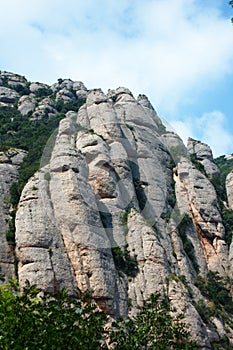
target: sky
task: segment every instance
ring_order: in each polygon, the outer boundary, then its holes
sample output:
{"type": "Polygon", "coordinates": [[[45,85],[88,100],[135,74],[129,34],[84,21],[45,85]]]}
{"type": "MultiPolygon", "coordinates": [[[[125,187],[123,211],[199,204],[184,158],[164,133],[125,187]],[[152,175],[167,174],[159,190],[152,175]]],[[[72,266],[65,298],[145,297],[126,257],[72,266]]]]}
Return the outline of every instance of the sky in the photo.
{"type": "Polygon", "coordinates": [[[233,152],[233,26],[230,19],[233,15],[233,10],[226,0],[84,0],[6,0],[0,0],[1,6],[0,35],[0,69],[23,75],[30,81],[38,81],[52,84],[59,78],[68,78],[82,81],[88,89],[100,88],[104,91],[122,86],[129,88],[136,98],[139,93],[147,95],[159,115],[168,122],[183,139],[185,144],[189,135],[210,145],[215,157],[233,152]]]}

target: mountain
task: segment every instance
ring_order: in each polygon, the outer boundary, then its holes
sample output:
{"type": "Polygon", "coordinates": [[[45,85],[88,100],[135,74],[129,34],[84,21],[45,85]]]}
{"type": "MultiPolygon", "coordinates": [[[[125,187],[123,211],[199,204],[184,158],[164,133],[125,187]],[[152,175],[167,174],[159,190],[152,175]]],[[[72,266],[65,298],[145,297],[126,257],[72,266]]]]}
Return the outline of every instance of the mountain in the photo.
{"type": "Polygon", "coordinates": [[[9,72],[0,72],[0,216],[1,220],[0,271],[3,280],[16,275],[22,287],[27,280],[45,292],[56,293],[64,286],[71,292],[90,289],[99,308],[107,312],[114,318],[135,314],[138,307],[153,293],[167,294],[177,311],[185,314],[185,319],[190,325],[192,338],[197,340],[200,349],[229,349],[233,340],[232,264],[233,256],[232,232],[233,222],[233,163],[231,157],[214,159],[210,147],[202,142],[189,138],[187,148],[177,134],[166,129],[147,97],[139,94],[137,100],[128,89],[121,87],[104,94],[100,89],[88,90],[82,82],[74,82],[69,79],[60,79],[51,86],[40,83],[28,82],[26,78],[9,72]]]}

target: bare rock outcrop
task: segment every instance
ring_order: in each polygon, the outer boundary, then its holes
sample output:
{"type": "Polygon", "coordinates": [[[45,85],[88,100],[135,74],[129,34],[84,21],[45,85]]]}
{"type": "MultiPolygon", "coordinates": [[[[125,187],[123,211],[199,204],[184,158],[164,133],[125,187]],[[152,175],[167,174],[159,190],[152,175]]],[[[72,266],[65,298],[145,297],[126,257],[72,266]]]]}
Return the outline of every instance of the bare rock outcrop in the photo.
{"type": "Polygon", "coordinates": [[[233,172],[231,172],[227,175],[226,180],[226,189],[227,193],[228,205],[231,210],[233,210],[233,172]]]}
{"type": "Polygon", "coordinates": [[[18,109],[23,116],[27,115],[29,112],[33,112],[36,106],[36,100],[34,96],[34,95],[30,94],[32,95],[23,95],[23,96],[19,98],[18,105],[18,109]]]}
{"type": "Polygon", "coordinates": [[[25,87],[27,84],[27,79],[23,76],[13,73],[4,71],[0,71],[0,85],[7,86],[14,89],[15,88],[19,86],[25,87]]]}
{"type": "MultiPolygon", "coordinates": [[[[161,122],[158,116],[145,97],[136,100],[127,88],[112,90],[106,95],[99,89],[91,90],[88,94],[86,103],[77,113],[69,112],[61,122],[49,163],[31,178],[23,191],[16,216],[16,254],[19,261],[18,272],[21,285],[28,280],[43,290],[55,293],[64,286],[72,291],[76,288],[82,290],[91,289],[98,305],[114,317],[136,312],[137,308],[155,292],[165,293],[169,288],[174,304],[179,302],[174,293],[174,285],[184,291],[186,287],[178,277],[184,275],[194,289],[195,271],[189,258],[185,252],[176,225],[168,220],[174,206],[173,172],[174,160],[169,151],[168,144],[183,146],[181,141],[172,134],[168,137],[161,136],[161,122]],[[126,266],[117,266],[116,253],[128,256],[132,265],[129,271],[126,266]],[[129,309],[128,299],[132,301],[129,309]]],[[[208,180],[188,163],[183,162],[177,165],[177,191],[189,192],[189,197],[180,195],[178,203],[182,212],[189,210],[189,199],[193,204],[192,211],[194,224],[189,229],[196,250],[201,253],[198,262],[202,266],[200,270],[204,273],[210,268],[220,271],[227,268],[223,237],[224,230],[215,200],[215,192],[208,180]],[[201,195],[197,195],[198,188],[190,186],[193,182],[199,184],[203,181],[209,194],[206,203],[202,203],[201,195]],[[207,260],[203,245],[205,239],[210,245],[207,260]],[[196,231],[195,223],[200,226],[201,237],[196,231]],[[185,178],[184,174],[194,171],[192,177],[185,178]]],[[[195,319],[193,330],[200,344],[207,349],[209,345],[207,329],[192,303],[188,292],[182,292],[179,297],[180,310],[185,313],[187,320],[195,319]]]]}
{"type": "Polygon", "coordinates": [[[5,106],[10,105],[11,107],[18,98],[19,98],[19,94],[14,90],[10,88],[6,87],[1,87],[0,85],[0,104],[1,106],[5,106]]]}
{"type": "Polygon", "coordinates": [[[30,92],[33,93],[38,93],[38,91],[43,90],[48,90],[49,88],[50,87],[46,84],[41,83],[37,82],[33,83],[31,83],[30,86],[30,92]]]}
{"type": "Polygon", "coordinates": [[[187,147],[189,154],[193,155],[199,162],[203,165],[206,172],[210,177],[214,175],[218,175],[219,174],[219,170],[215,163],[214,163],[212,151],[210,147],[206,144],[196,140],[189,138],[188,141],[187,147]]]}
{"type": "MultiPolygon", "coordinates": [[[[0,228],[1,241],[0,258],[0,274],[14,275],[14,262],[18,261],[18,276],[21,287],[28,280],[43,291],[56,294],[63,287],[68,288],[70,292],[92,290],[94,299],[100,308],[108,312],[113,318],[135,314],[138,307],[154,293],[167,294],[177,310],[185,315],[185,319],[191,326],[191,336],[198,341],[200,349],[211,349],[211,343],[231,334],[230,328],[224,324],[224,320],[216,313],[206,321],[197,305],[209,305],[209,300],[198,284],[198,279],[207,279],[210,271],[222,277],[232,277],[233,246],[229,250],[225,240],[224,222],[215,189],[210,179],[220,173],[214,162],[210,146],[189,138],[187,149],[179,136],[164,125],[146,96],[141,95],[136,99],[128,88],[120,87],[105,94],[101,89],[88,90],[82,82],[68,79],[60,79],[50,87],[40,83],[28,83],[24,77],[0,74],[0,102],[9,106],[17,101],[19,111],[31,123],[56,116],[58,112],[65,111],[66,117],[61,120],[53,141],[46,146],[41,161],[41,167],[28,181],[22,192],[16,215],[15,252],[5,237],[8,225],[10,207],[9,198],[9,187],[17,179],[19,167],[26,153],[15,149],[0,153],[0,213],[2,224],[0,228]],[[77,111],[67,111],[66,106],[75,105],[75,101],[85,98],[87,102],[77,111]],[[25,90],[18,93],[14,87],[13,81],[25,84],[25,90]],[[9,96],[8,102],[1,100],[1,96],[9,96]]],[[[233,209],[233,177],[231,172],[227,177],[228,206],[233,209]]]]}
{"type": "Polygon", "coordinates": [[[54,101],[49,97],[45,97],[47,98],[44,98],[40,101],[30,117],[31,120],[39,120],[49,118],[57,113],[57,110],[56,110],[54,101]]]}
{"type": "Polygon", "coordinates": [[[10,199],[10,188],[13,183],[17,180],[19,166],[26,154],[26,152],[18,149],[10,149],[5,152],[0,152],[0,212],[0,219],[1,223],[0,228],[0,238],[1,242],[0,247],[0,275],[7,277],[12,277],[15,275],[14,266],[14,250],[11,242],[7,242],[7,233],[9,229],[9,222],[11,219],[9,212],[11,208],[10,199]]]}
{"type": "Polygon", "coordinates": [[[224,237],[224,233],[225,233],[214,187],[211,183],[187,158],[183,158],[181,162],[178,164],[175,177],[177,202],[180,209],[181,213],[189,213],[193,221],[195,228],[192,239],[190,236],[190,238],[197,251],[196,255],[201,273],[207,273],[208,270],[217,271],[223,275],[229,271],[228,249],[224,237]]]}

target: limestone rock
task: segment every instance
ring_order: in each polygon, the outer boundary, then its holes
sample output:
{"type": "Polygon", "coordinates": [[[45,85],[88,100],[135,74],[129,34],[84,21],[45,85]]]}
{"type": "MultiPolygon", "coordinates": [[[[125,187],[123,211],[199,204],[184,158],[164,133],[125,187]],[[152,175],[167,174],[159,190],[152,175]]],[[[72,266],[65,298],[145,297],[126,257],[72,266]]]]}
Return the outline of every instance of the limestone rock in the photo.
{"type": "Polygon", "coordinates": [[[0,228],[0,242],[1,240],[0,249],[0,275],[2,275],[6,278],[10,277],[14,277],[14,254],[12,245],[8,243],[6,238],[6,234],[9,228],[9,220],[11,219],[9,215],[9,211],[11,208],[10,199],[10,195],[9,191],[12,183],[16,181],[18,176],[18,172],[19,166],[27,152],[17,149],[10,149],[5,152],[0,152],[0,212],[0,219],[1,223],[0,228]]]}
{"type": "Polygon", "coordinates": [[[37,93],[39,90],[44,89],[48,90],[49,88],[50,87],[46,84],[41,83],[37,82],[33,83],[30,84],[30,89],[31,93],[37,93]]]}
{"type": "Polygon", "coordinates": [[[229,208],[233,210],[233,172],[231,172],[227,175],[226,180],[226,186],[227,196],[229,208]]]}
{"type": "Polygon", "coordinates": [[[19,94],[15,91],[12,89],[5,87],[1,87],[0,85],[0,105],[5,106],[3,105],[8,105],[12,106],[17,99],[19,98],[19,94]]]}
{"type": "Polygon", "coordinates": [[[30,118],[32,120],[39,120],[49,118],[57,113],[57,110],[55,109],[55,105],[53,100],[49,97],[45,97],[47,98],[44,98],[39,102],[37,107],[35,109],[30,118]]]}
{"type": "Polygon", "coordinates": [[[219,170],[215,163],[214,163],[212,151],[210,147],[208,145],[196,140],[195,140],[189,137],[187,147],[188,151],[190,154],[195,156],[197,160],[201,162],[203,165],[207,174],[211,176],[219,174],[219,170]]]}
{"type": "Polygon", "coordinates": [[[64,89],[59,90],[56,95],[56,101],[63,100],[65,102],[67,102],[75,99],[75,97],[72,92],[67,89],[64,88],[64,89]]]}
{"type": "Polygon", "coordinates": [[[0,71],[0,81],[1,79],[0,85],[9,86],[7,87],[13,88],[19,85],[24,86],[26,86],[27,82],[27,80],[24,76],[20,76],[20,75],[9,72],[4,71],[0,71]]]}
{"type": "MultiPolygon", "coordinates": [[[[135,315],[137,308],[154,292],[167,293],[178,312],[184,313],[186,322],[190,323],[192,337],[197,339],[200,349],[211,349],[210,341],[218,341],[228,331],[220,317],[210,320],[207,325],[195,309],[196,302],[207,301],[195,284],[198,273],[204,277],[211,271],[216,271],[222,276],[232,276],[233,245],[228,253],[223,224],[215,190],[208,177],[218,173],[209,146],[189,138],[187,149],[179,136],[164,125],[146,96],[141,94],[136,100],[129,88],[120,87],[105,94],[101,89],[87,90],[82,82],[63,79],[52,85],[53,96],[39,98],[40,89],[49,89],[48,84],[30,83],[30,95],[20,97],[13,88],[5,86],[9,80],[29,85],[23,78],[15,76],[5,76],[0,72],[0,92],[15,93],[14,102],[19,98],[18,107],[23,116],[32,111],[31,121],[51,117],[58,113],[58,105],[86,97],[86,102],[77,112],[69,111],[60,123],[53,147],[46,164],[29,180],[23,190],[16,214],[16,249],[14,253],[5,238],[9,217],[9,187],[17,179],[19,167],[26,153],[15,149],[0,153],[0,213],[1,223],[0,274],[14,275],[14,254],[18,261],[18,273],[21,286],[28,280],[44,292],[56,293],[64,286],[71,291],[92,289],[97,305],[113,317],[135,315]],[[131,270],[118,265],[116,251],[127,261],[132,261],[131,270]],[[208,175],[197,168],[189,155],[195,155],[196,160],[203,164],[208,175]],[[190,253],[185,245],[184,237],[192,248],[190,253]]],[[[229,207],[233,208],[232,173],[227,176],[227,190],[229,207]]]]}
{"type": "Polygon", "coordinates": [[[32,95],[24,95],[19,99],[18,104],[18,108],[21,114],[25,116],[26,115],[30,112],[34,111],[36,104],[36,100],[34,96],[32,95]]]}
{"type": "Polygon", "coordinates": [[[86,97],[87,91],[87,89],[84,84],[80,81],[75,81],[75,82],[70,79],[58,79],[58,83],[53,84],[51,87],[52,91],[57,92],[60,90],[64,89],[70,91],[72,90],[76,92],[76,93],[78,97],[79,92],[84,94],[86,97]]]}
{"type": "MultiPolygon", "coordinates": [[[[175,174],[177,203],[181,213],[189,213],[195,226],[195,238],[192,242],[196,247],[196,242],[200,241],[203,248],[202,253],[198,246],[196,248],[198,252],[196,255],[198,259],[204,256],[208,269],[224,274],[224,271],[229,271],[229,266],[227,245],[224,240],[224,229],[217,201],[215,190],[213,186],[207,178],[197,169],[193,165],[187,158],[183,158],[183,160],[178,164],[176,176],[175,174]]],[[[201,271],[206,271],[200,260],[199,264],[201,271]]]]}
{"type": "Polygon", "coordinates": [[[58,79],[58,83],[53,84],[51,87],[51,88],[53,91],[57,91],[61,89],[65,89],[64,88],[69,90],[73,88],[73,86],[74,82],[70,79],[58,79]]]}

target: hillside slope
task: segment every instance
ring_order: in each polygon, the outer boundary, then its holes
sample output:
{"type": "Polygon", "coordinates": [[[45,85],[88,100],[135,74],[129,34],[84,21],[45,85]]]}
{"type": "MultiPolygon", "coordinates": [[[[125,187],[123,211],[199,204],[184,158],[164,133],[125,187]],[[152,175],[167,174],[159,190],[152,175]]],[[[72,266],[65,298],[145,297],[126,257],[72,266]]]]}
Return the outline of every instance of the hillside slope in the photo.
{"type": "Polygon", "coordinates": [[[99,88],[88,91],[82,83],[59,79],[57,83],[49,87],[44,84],[28,82],[25,78],[11,73],[0,72],[0,132],[1,148],[0,179],[3,190],[0,212],[2,222],[0,254],[0,273],[6,277],[16,273],[22,286],[28,280],[42,290],[53,293],[64,287],[71,291],[91,289],[97,304],[113,317],[124,316],[135,313],[138,306],[154,292],[167,293],[178,312],[184,313],[187,321],[191,326],[192,338],[197,339],[200,349],[228,349],[233,338],[232,319],[233,304],[231,297],[233,246],[231,242],[233,222],[233,179],[230,166],[225,195],[220,170],[215,163],[209,146],[190,138],[186,149],[180,138],[173,132],[168,132],[145,95],[141,95],[136,99],[127,88],[110,89],[106,96],[99,88]],[[16,148],[17,162],[8,155],[16,148]],[[12,173],[8,178],[5,171],[12,173]]]}

